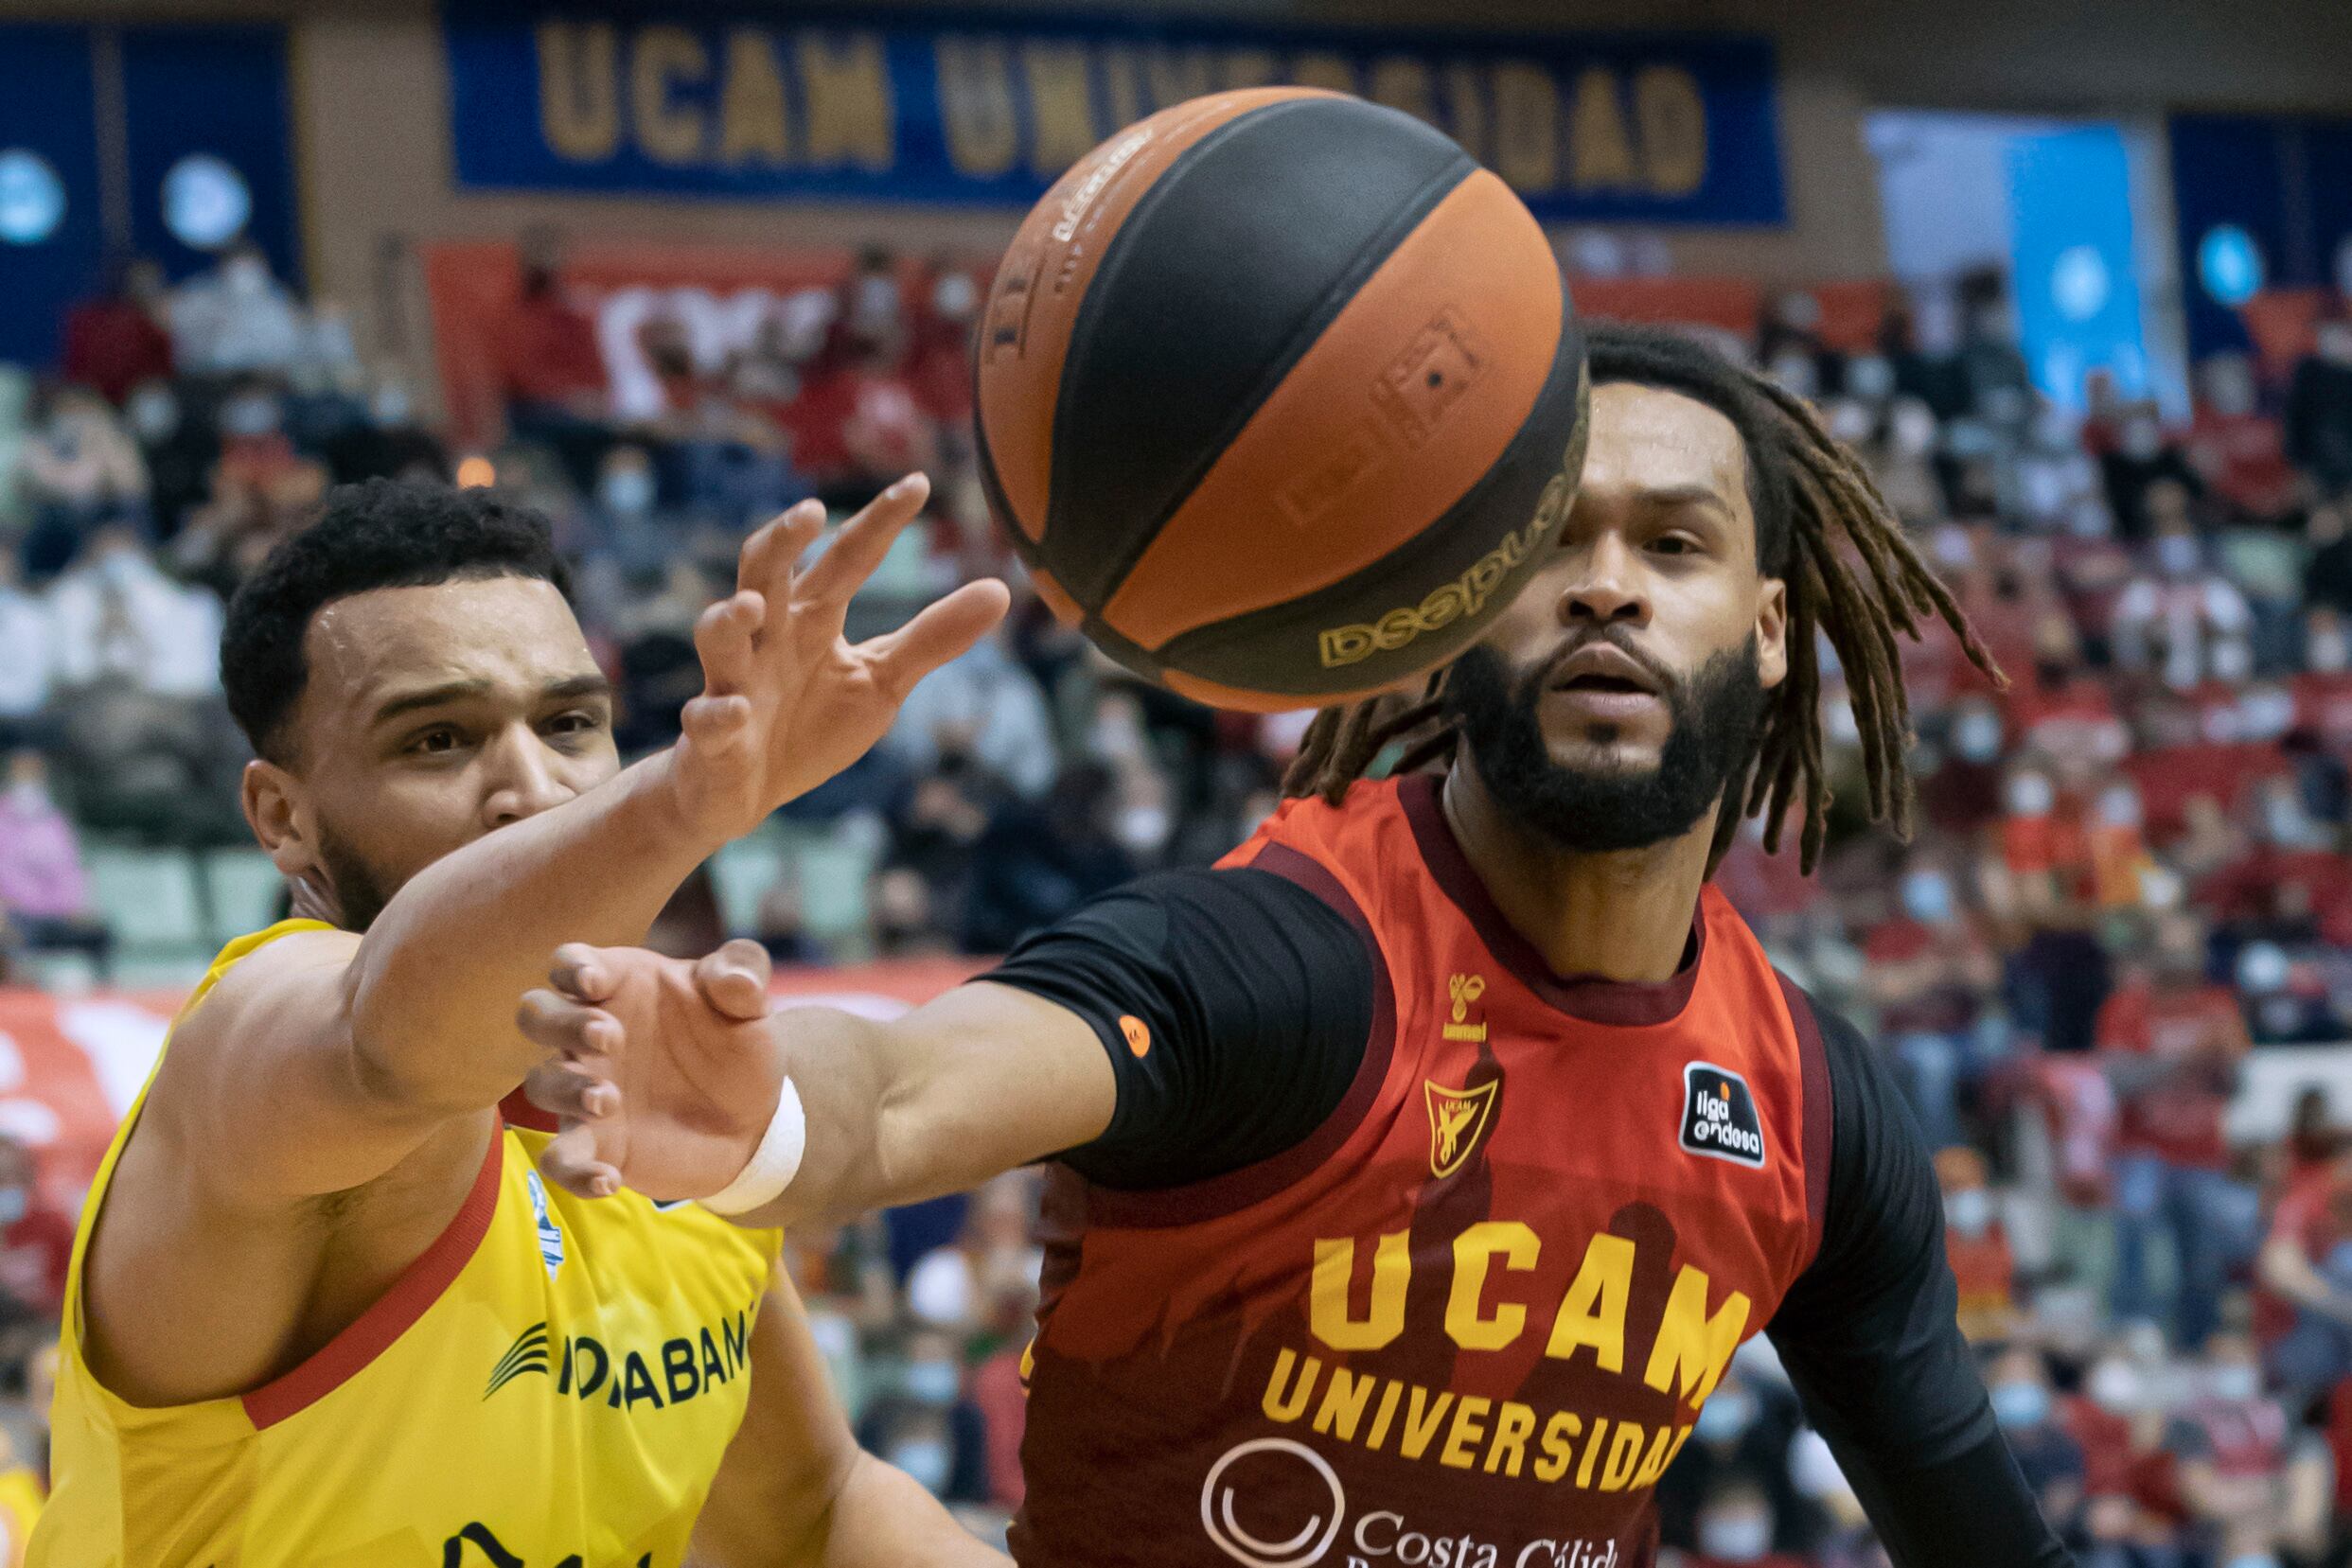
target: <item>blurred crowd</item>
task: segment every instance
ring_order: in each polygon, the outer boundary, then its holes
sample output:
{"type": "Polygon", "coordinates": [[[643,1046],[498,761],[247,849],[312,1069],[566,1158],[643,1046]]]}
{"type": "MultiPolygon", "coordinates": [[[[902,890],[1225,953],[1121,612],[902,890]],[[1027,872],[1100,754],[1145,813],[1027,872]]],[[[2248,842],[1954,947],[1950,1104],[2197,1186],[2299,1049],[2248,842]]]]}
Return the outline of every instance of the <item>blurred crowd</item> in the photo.
{"type": "MultiPolygon", "coordinates": [[[[2193,413],[2181,420],[2094,376],[2078,416],[2035,393],[1998,278],[1962,279],[1957,341],[1924,345],[1898,305],[1869,345],[1831,346],[1805,292],[1777,300],[1746,355],[1859,449],[2010,678],[1997,691],[1939,628],[1905,651],[1921,810],[1908,846],[1838,815],[1819,877],[1744,837],[1719,876],[1785,969],[1880,1041],[1937,1154],[1962,1313],[2022,1463],[2093,1568],[2271,1568],[2352,1561],[2352,1144],[2314,1087],[2283,1139],[2237,1136],[2232,1119],[2250,1049],[2352,1039],[2352,312],[2325,322],[2284,378],[2230,354],[2196,365],[2193,413]]],[[[616,400],[593,314],[541,238],[496,334],[505,434],[460,460],[420,417],[401,376],[362,361],[340,311],[292,291],[248,246],[177,285],[132,262],[66,322],[62,365],[0,376],[0,946],[27,976],[62,952],[106,973],[114,927],[81,866],[88,840],[195,849],[243,841],[234,783],[243,754],[219,696],[215,649],[224,595],[337,482],[413,473],[497,485],[553,518],[594,647],[618,684],[624,750],[665,744],[698,681],[690,626],[725,583],[745,528],[808,494],[841,514],[911,467],[933,475],[933,505],[858,601],[852,633],[887,627],[956,581],[1019,572],[992,529],[972,448],[968,344],[983,274],[952,259],[862,254],[839,285],[778,302],[742,350],[716,357],[658,311],[637,333],[657,392],[616,400]]],[[[920,686],[881,748],[774,822],[766,853],[707,867],[665,912],[656,941],[685,952],[749,933],[789,964],[990,954],[1140,872],[1214,859],[1267,813],[1306,717],[1216,714],[1131,679],[1023,592],[1001,631],[920,686]]],[[[991,1527],[1019,1500],[1020,1356],[1036,1287],[1033,1176],[1012,1175],[977,1193],[793,1239],[796,1269],[860,1437],[991,1527]]],[[[1743,1352],[1662,1489],[1666,1543],[1688,1565],[1878,1563],[1858,1506],[1760,1340],[1743,1352]]],[[[0,1348],[33,1275],[0,1238],[0,1348]]],[[[1829,731],[1860,800],[1858,735],[1833,679],[1829,731]]]]}

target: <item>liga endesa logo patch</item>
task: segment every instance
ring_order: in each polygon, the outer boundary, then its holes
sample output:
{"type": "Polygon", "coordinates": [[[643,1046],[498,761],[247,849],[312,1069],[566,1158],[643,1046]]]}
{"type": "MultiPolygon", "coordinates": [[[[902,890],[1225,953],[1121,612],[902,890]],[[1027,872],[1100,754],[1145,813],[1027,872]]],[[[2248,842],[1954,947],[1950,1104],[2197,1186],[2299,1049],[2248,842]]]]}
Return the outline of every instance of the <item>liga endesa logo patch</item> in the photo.
{"type": "Polygon", "coordinates": [[[1708,1063],[1695,1062],[1686,1065],[1684,1100],[1679,1138],[1680,1147],[1688,1153],[1722,1159],[1754,1169],[1762,1169],[1767,1159],[1760,1120],[1749,1087],[1739,1074],[1708,1063]]]}

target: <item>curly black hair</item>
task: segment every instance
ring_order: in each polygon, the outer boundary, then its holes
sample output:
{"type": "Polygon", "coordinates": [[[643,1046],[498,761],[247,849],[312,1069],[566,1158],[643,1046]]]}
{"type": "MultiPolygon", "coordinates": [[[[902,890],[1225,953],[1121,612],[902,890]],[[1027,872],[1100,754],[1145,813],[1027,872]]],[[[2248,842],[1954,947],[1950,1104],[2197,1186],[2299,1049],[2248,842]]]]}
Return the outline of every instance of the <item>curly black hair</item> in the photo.
{"type": "Polygon", "coordinates": [[[332,489],[315,523],[277,545],[237,591],[227,608],[221,646],[221,678],[230,711],[257,754],[284,766],[292,760],[286,723],[308,680],[304,645],[309,623],[320,608],[345,597],[381,589],[509,576],[547,580],[569,598],[569,577],[545,518],[483,488],[455,488],[438,482],[374,479],[332,489]]]}

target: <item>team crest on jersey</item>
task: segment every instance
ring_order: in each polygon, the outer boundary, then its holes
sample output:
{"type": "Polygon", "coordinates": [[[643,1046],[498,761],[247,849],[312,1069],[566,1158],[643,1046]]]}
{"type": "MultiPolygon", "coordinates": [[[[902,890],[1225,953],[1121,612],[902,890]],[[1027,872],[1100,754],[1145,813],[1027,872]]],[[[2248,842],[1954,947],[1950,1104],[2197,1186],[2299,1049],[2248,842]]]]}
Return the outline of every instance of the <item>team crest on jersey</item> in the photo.
{"type": "Polygon", "coordinates": [[[1453,1173],[1466,1162],[1489,1125],[1499,1079],[1459,1090],[1441,1086],[1433,1080],[1424,1080],[1424,1096],[1430,1122],[1430,1167],[1434,1177],[1443,1178],[1453,1173]]]}
{"type": "Polygon", "coordinates": [[[1704,1061],[1687,1064],[1684,1073],[1686,1089],[1679,1136],[1680,1147],[1687,1153],[1724,1160],[1755,1170],[1766,1164],[1765,1145],[1760,1118],[1749,1087],[1740,1074],[1704,1061]]]}

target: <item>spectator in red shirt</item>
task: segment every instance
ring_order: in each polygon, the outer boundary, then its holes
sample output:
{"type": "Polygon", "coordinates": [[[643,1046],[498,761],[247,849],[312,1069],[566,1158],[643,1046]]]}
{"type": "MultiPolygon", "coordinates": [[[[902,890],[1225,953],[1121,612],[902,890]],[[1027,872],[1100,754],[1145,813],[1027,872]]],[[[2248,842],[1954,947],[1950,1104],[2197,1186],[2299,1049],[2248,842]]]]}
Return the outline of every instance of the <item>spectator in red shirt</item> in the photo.
{"type": "Polygon", "coordinates": [[[968,270],[944,258],[934,263],[928,299],[914,314],[906,374],[925,413],[944,428],[958,428],[971,417],[973,407],[973,371],[970,354],[974,320],[981,295],[981,286],[968,270]]]}
{"type": "Polygon", "coordinates": [[[73,307],[64,321],[62,368],[65,380],[96,389],[119,407],[133,387],[149,379],[170,377],[174,368],[171,339],[157,316],[165,294],[162,270],[151,260],[130,258],[112,263],[100,293],[73,307]]]}
{"type": "Polygon", "coordinates": [[[2014,1261],[1983,1154],[1965,1144],[1938,1150],[1934,1161],[1944,1200],[1947,1257],[1958,1289],[1958,1314],[1963,1332],[1972,1343],[2004,1339],[2015,1330],[2014,1261]]]}
{"type": "Polygon", "coordinates": [[[2096,1044],[2122,1102],[2122,1131],[2115,1171],[2117,1257],[2112,1306],[2117,1318],[2173,1319],[2180,1344],[2202,1344],[2218,1323],[2220,1294],[2241,1245],[2246,1192],[2229,1174],[2222,1118],[2250,1038],[2234,993],[2207,979],[2204,932],[2196,915],[2178,910],[2161,920],[2147,968],[2107,998],[2096,1024],[2096,1044]],[[2168,1314],[2149,1283],[2148,1244],[2160,1231],[2169,1235],[2176,1261],[2177,1295],[2168,1314]]]}
{"type": "Polygon", "coordinates": [[[14,1137],[0,1134],[0,1363],[13,1365],[54,1330],[64,1296],[75,1224],[70,1216],[43,1198],[31,1152],[14,1137]]]}
{"type": "Polygon", "coordinates": [[[493,345],[510,434],[517,440],[547,446],[558,455],[577,490],[592,488],[596,467],[610,440],[610,379],[592,317],[567,295],[559,279],[557,252],[550,238],[539,235],[527,243],[519,293],[494,329],[493,345]]]}
{"type": "Polygon", "coordinates": [[[2309,1399],[2352,1377],[2352,1154],[2339,1154],[2333,1160],[2290,1181],[2276,1207],[2258,1258],[2257,1277],[2263,1289],[2290,1313],[2290,1326],[2270,1346],[2267,1358],[2272,1378],[2295,1400],[2309,1399]]]}
{"type": "Polygon", "coordinates": [[[2201,394],[2188,439],[2189,459],[2209,484],[2213,494],[2241,520],[2270,523],[2288,514],[2294,502],[2296,477],[2285,455],[2284,433],[2279,421],[2258,411],[2252,363],[2240,353],[2213,355],[2200,368],[2201,394]]]}
{"type": "Polygon", "coordinates": [[[1961,1097],[1980,1080],[1987,1066],[1977,1041],[1982,997],[1999,986],[1999,964],[1971,923],[1949,868],[1931,854],[1914,854],[1899,883],[1900,911],[1872,928],[1863,943],[1868,969],[1865,988],[1879,1011],[1881,1031],[1892,1041],[1912,1102],[1934,1150],[1962,1143],[1961,1097]]]}

